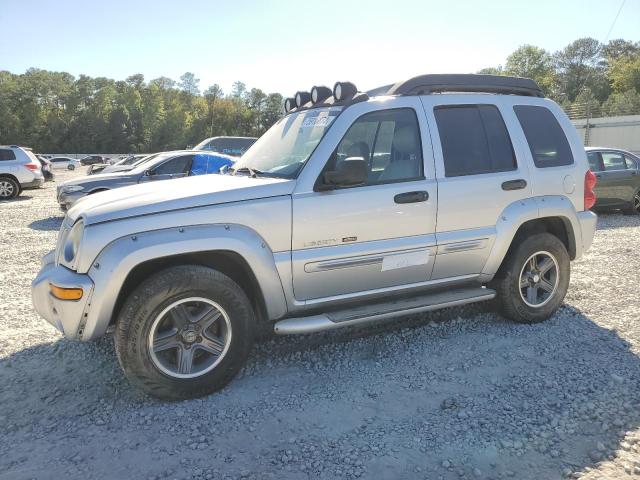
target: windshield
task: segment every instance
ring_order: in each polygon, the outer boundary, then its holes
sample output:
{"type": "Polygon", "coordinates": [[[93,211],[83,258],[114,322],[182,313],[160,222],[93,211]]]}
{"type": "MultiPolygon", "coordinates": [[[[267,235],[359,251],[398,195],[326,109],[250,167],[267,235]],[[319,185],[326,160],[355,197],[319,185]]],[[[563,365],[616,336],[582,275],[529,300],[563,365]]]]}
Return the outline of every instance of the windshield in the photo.
{"type": "Polygon", "coordinates": [[[194,150],[205,150],[218,153],[222,153],[233,156],[241,156],[256,140],[256,138],[228,137],[211,137],[213,138],[208,138],[194,147],[194,150]]]}
{"type": "Polygon", "coordinates": [[[131,164],[134,168],[142,164],[159,156],[161,154],[157,153],[156,154],[152,154],[144,157],[135,159],[135,161],[131,164]]]}
{"type": "Polygon", "coordinates": [[[239,171],[244,168],[269,176],[273,176],[285,178],[295,178],[298,174],[332,123],[341,111],[343,107],[332,107],[330,108],[314,109],[291,114],[281,119],[262,136],[256,142],[241,158],[233,167],[233,171],[239,171]]]}
{"type": "Polygon", "coordinates": [[[174,153],[161,153],[159,154],[155,154],[145,157],[134,164],[134,168],[129,172],[133,174],[142,173],[150,167],[147,165],[150,160],[157,160],[157,162],[153,162],[154,165],[163,160],[171,157],[176,155],[174,153]]]}

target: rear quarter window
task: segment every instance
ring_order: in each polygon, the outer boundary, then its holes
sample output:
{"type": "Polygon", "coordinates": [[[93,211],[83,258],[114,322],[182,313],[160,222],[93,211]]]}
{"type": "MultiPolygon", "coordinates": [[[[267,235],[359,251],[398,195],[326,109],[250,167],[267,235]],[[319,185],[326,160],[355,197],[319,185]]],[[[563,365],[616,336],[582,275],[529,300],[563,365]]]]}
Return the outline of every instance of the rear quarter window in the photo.
{"type": "Polygon", "coordinates": [[[545,168],[574,164],[574,159],[568,141],[562,128],[553,113],[547,107],[526,105],[518,105],[513,108],[523,130],[528,143],[535,166],[539,168],[545,168]]]}
{"type": "Polygon", "coordinates": [[[10,149],[0,149],[0,161],[2,161],[15,160],[16,158],[15,153],[10,149]]]}

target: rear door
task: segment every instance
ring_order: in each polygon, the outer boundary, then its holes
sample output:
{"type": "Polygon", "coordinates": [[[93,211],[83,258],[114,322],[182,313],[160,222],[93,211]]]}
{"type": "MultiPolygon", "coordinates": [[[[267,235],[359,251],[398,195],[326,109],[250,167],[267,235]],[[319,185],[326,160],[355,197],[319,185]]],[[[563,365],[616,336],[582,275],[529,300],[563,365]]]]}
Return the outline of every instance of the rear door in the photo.
{"type": "Polygon", "coordinates": [[[438,185],[438,207],[436,233],[438,248],[432,279],[473,276],[481,273],[495,239],[497,222],[503,210],[512,202],[532,196],[527,162],[517,161],[516,148],[505,123],[514,121],[513,114],[501,97],[482,95],[430,95],[421,97],[430,124],[438,185]]]}
{"type": "Polygon", "coordinates": [[[614,151],[600,151],[602,162],[603,170],[596,174],[598,181],[597,186],[598,190],[606,200],[606,204],[613,206],[625,206],[630,203],[634,193],[637,173],[634,168],[628,168],[627,160],[622,152],[614,151]]]}

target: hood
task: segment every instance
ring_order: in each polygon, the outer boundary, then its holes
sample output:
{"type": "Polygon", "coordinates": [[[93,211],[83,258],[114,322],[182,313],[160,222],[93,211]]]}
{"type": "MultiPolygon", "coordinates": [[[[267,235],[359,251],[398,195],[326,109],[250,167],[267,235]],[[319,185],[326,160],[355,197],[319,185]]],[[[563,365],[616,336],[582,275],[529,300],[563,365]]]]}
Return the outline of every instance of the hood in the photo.
{"type": "Polygon", "coordinates": [[[88,189],[95,184],[103,183],[112,179],[114,181],[119,180],[126,181],[130,180],[129,176],[136,178],[140,175],[130,175],[128,171],[119,171],[121,172],[103,173],[98,173],[93,175],[81,177],[66,181],[59,185],[60,188],[71,185],[81,185],[88,189]]]}
{"type": "MultiPolygon", "coordinates": [[[[67,214],[71,224],[80,216],[84,217],[85,225],[175,210],[184,209],[291,194],[295,185],[295,180],[272,178],[253,178],[246,176],[237,176],[212,174],[185,178],[160,181],[152,181],[142,184],[124,187],[87,196],[77,201],[67,214]]],[[[107,176],[112,174],[100,175],[107,176]]]]}

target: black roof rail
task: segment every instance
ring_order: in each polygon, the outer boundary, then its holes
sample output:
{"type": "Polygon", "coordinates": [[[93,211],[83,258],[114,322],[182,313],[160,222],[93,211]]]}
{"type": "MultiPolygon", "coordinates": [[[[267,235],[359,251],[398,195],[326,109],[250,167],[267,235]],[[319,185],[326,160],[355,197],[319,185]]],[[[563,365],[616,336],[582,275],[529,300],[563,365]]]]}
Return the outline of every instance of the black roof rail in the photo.
{"type": "Polygon", "coordinates": [[[539,97],[544,97],[543,92],[535,81],[531,79],[518,77],[478,74],[426,74],[396,83],[383,94],[390,95],[419,95],[444,92],[489,93],[506,94],[539,97]]]}

